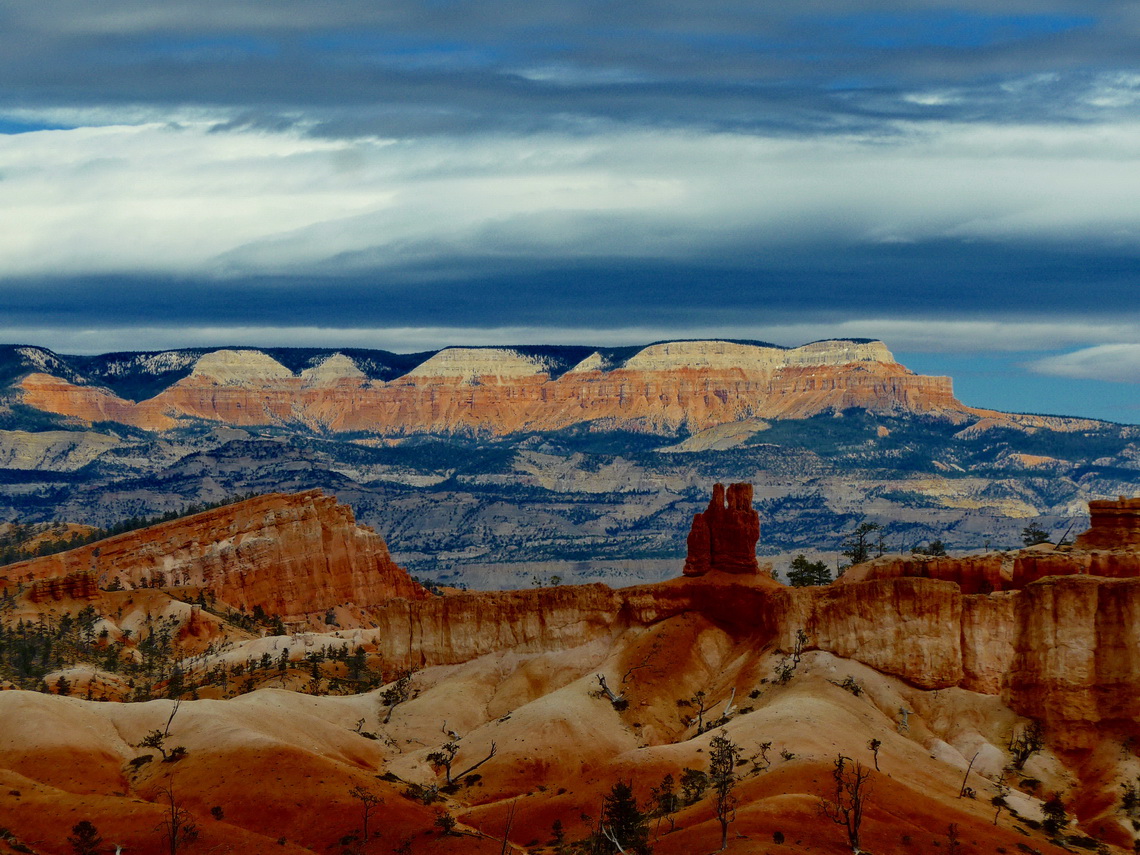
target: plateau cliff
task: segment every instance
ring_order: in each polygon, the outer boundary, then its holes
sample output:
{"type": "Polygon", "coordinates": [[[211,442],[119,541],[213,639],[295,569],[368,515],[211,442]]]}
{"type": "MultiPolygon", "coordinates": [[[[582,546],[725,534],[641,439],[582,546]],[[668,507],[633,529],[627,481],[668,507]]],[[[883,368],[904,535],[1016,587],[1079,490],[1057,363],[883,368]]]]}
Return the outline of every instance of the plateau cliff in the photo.
{"type": "Polygon", "coordinates": [[[880,341],[824,341],[789,349],[755,343],[699,341],[654,344],[631,353],[576,348],[550,355],[539,348],[446,348],[391,378],[371,377],[347,354],[331,353],[296,373],[261,350],[223,350],[197,355],[188,374],[180,373],[154,396],[134,403],[112,392],[110,372],[94,383],[76,370],[64,378],[45,372],[65,357],[33,359],[15,387],[24,405],[85,421],[115,421],[151,430],[166,430],[185,419],[203,419],[241,426],[294,425],[337,432],[362,431],[393,435],[424,433],[510,433],[520,431],[553,431],[588,421],[653,433],[693,432],[748,418],[797,418],[854,408],[883,412],[939,413],[960,418],[970,411],[953,397],[949,378],[918,376],[898,363],[880,341]]]}

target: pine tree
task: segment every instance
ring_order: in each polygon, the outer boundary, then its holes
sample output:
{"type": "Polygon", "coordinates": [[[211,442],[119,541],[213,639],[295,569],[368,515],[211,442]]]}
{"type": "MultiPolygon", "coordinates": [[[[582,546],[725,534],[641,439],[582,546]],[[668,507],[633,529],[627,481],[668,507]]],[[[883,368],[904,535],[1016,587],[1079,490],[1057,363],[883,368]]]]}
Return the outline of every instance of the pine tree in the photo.
{"type": "Polygon", "coordinates": [[[721,851],[727,847],[728,826],[734,817],[737,800],[734,792],[738,779],[735,771],[737,762],[741,757],[741,748],[728,738],[726,731],[722,730],[710,742],[710,762],[709,779],[713,790],[716,815],[721,827],[721,851]]]}
{"type": "Polygon", "coordinates": [[[640,855],[648,855],[653,851],[648,842],[649,831],[647,823],[647,816],[639,807],[630,784],[618,780],[603,801],[601,825],[602,835],[611,845],[610,852],[618,852],[618,844],[624,852],[640,855]]]}
{"type": "Polygon", "coordinates": [[[103,841],[94,825],[89,820],[82,820],[72,827],[72,834],[67,838],[74,851],[75,855],[96,855],[103,841]]]}
{"type": "Polygon", "coordinates": [[[798,587],[825,585],[831,582],[832,578],[826,563],[822,561],[810,562],[803,554],[799,554],[791,563],[787,576],[790,585],[798,587]]]}

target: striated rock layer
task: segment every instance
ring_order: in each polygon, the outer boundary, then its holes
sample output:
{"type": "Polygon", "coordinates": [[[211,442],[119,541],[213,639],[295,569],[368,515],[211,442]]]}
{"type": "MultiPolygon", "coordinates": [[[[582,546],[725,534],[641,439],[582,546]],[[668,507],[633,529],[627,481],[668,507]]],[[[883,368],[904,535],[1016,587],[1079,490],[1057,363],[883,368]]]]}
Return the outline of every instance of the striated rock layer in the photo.
{"type": "Polygon", "coordinates": [[[945,628],[931,646],[920,631],[913,645],[903,641],[875,666],[926,686],[933,680],[991,694],[1000,694],[1015,711],[1044,721],[1059,744],[1086,748],[1094,743],[1099,728],[1112,727],[1126,732],[1140,722],[1140,551],[1136,538],[1140,499],[1090,502],[1092,526],[1068,549],[1034,547],[1016,552],[954,558],[883,558],[850,569],[831,590],[848,604],[839,612],[850,626],[839,634],[845,640],[837,647],[827,618],[816,608],[805,621],[821,622],[819,645],[840,653],[845,643],[854,657],[867,662],[882,654],[853,649],[861,643],[856,615],[875,611],[880,635],[899,620],[921,627],[922,615],[941,615],[945,628]],[[880,596],[879,607],[857,605],[872,585],[918,585],[923,594],[904,609],[880,596]],[[925,644],[918,669],[907,667],[925,644]]]}
{"type": "Polygon", "coordinates": [[[98,583],[94,573],[88,571],[79,571],[63,577],[40,579],[34,582],[28,592],[28,599],[33,603],[38,604],[51,601],[76,600],[84,600],[91,601],[97,599],[99,595],[98,583]]]}
{"type": "Polygon", "coordinates": [[[597,351],[559,375],[545,360],[506,348],[447,348],[409,371],[386,382],[369,378],[341,353],[296,375],[259,350],[219,351],[200,356],[192,372],[150,399],[134,404],[96,386],[79,385],[40,371],[25,376],[17,387],[23,403],[46,411],[90,421],[112,420],[152,430],[166,430],[187,417],[244,426],[294,424],[337,431],[370,431],[386,434],[481,432],[501,434],[524,430],[557,430],[583,422],[603,420],[612,427],[666,433],[703,430],[716,425],[751,418],[798,418],[855,407],[884,412],[973,413],[954,398],[950,378],[918,376],[898,363],[881,342],[827,341],[792,349],[719,341],[657,343],[616,364],[597,351]]]}
{"type": "Polygon", "coordinates": [[[394,598],[422,599],[428,594],[391,560],[385,542],[369,528],[356,525],[352,510],[315,490],[292,495],[270,494],[103,540],[86,546],[0,568],[0,576],[17,583],[90,574],[104,588],[116,582],[128,588],[164,584],[202,586],[235,607],[255,608],[288,618],[350,602],[365,607],[394,598]]]}
{"type": "Polygon", "coordinates": [[[1078,548],[1093,549],[1110,549],[1122,546],[1140,546],[1140,498],[1128,499],[1121,495],[1117,501],[1091,501],[1089,505],[1091,521],[1090,530],[1080,535],[1075,544],[1078,548]]]}
{"type": "MultiPolygon", "coordinates": [[[[360,637],[392,665],[452,665],[504,650],[528,653],[568,649],[685,614],[698,614],[753,649],[793,649],[799,631],[806,634],[807,646],[857,661],[923,689],[959,688],[1001,697],[1015,712],[1042,720],[1053,745],[1084,749],[1108,732],[1128,736],[1140,721],[1140,548],[1099,538],[1109,549],[1056,551],[1025,550],[1012,555],[883,560],[851,569],[838,583],[818,588],[788,588],[758,573],[711,573],[618,590],[599,585],[431,597],[390,560],[384,542],[372,531],[356,526],[350,510],[315,490],[291,496],[269,495],[1,569],[9,581],[34,582],[35,602],[90,596],[95,577],[104,587],[115,580],[129,587],[162,582],[205,586],[225,602],[291,617],[315,613],[349,601],[365,608],[373,628],[360,637]]],[[[755,562],[748,485],[735,485],[727,491],[716,490],[698,547],[708,543],[711,568],[727,530],[734,560],[747,554],[755,562]]],[[[183,632],[207,634],[214,631],[199,613],[183,632]]]]}
{"type": "Polygon", "coordinates": [[[752,508],[753,486],[747,483],[732,483],[726,493],[723,483],[714,485],[712,497],[706,511],[695,515],[687,540],[687,556],[683,571],[685,576],[699,576],[712,571],[742,574],[754,574],[759,572],[756,551],[760,530],[758,513],[752,508]]]}

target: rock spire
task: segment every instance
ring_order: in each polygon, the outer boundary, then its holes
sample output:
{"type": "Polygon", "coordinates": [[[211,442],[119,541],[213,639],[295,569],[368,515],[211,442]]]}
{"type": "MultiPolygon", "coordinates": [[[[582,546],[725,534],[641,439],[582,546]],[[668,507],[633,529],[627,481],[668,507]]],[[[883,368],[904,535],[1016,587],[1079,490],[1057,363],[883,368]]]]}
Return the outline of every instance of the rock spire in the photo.
{"type": "Polygon", "coordinates": [[[700,576],[712,571],[740,574],[758,574],[759,568],[755,552],[759,537],[759,515],[752,507],[753,487],[747,483],[735,483],[728,486],[727,493],[723,484],[714,484],[711,500],[706,510],[695,515],[687,540],[687,556],[683,571],[686,576],[700,576]]]}

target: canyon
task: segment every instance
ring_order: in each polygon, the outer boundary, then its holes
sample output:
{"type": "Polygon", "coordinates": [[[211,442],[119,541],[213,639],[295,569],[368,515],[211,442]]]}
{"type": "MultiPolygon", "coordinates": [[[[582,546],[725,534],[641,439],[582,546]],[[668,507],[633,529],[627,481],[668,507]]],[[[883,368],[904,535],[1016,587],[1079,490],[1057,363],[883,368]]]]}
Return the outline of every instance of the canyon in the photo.
{"type": "MultiPolygon", "coordinates": [[[[643,803],[664,776],[704,767],[713,736],[724,732],[752,759],[740,766],[739,803],[728,852],[840,852],[851,850],[838,827],[820,821],[816,806],[827,795],[833,759],[841,755],[877,768],[862,839],[869,852],[907,853],[946,843],[946,824],[954,823],[967,851],[1064,851],[1038,828],[1043,803],[1056,791],[1079,826],[1067,844],[1130,852],[1135,831],[1117,796],[1140,772],[1134,747],[1140,692],[1140,550],[1135,541],[1140,499],[1098,501],[1075,543],[959,557],[885,556],[850,568],[832,585],[794,589],[777,582],[754,554],[760,532],[749,483],[714,486],[711,502],[691,523],[687,560],[663,583],[622,587],[564,585],[513,591],[426,591],[391,561],[381,538],[356,524],[350,510],[317,493],[262,496],[1,569],[2,624],[94,613],[127,662],[161,626],[174,635],[180,695],[169,667],[133,680],[80,663],[43,675],[48,692],[0,691],[0,787],[0,825],[44,852],[66,851],[54,811],[87,817],[136,852],[156,851],[154,830],[172,793],[197,822],[203,846],[234,851],[323,851],[359,824],[361,807],[349,790],[361,786],[383,800],[380,852],[409,842],[415,852],[554,852],[553,821],[573,840],[590,834],[601,798],[617,780],[630,780],[643,803]],[[487,758],[471,780],[425,799],[444,773],[428,756],[450,741],[466,766],[487,758]],[[186,755],[166,763],[136,747],[149,729],[162,726],[179,698],[167,730],[186,755]],[[1009,746],[1036,721],[1044,739],[1015,767],[1009,746]],[[242,618],[255,608],[285,621],[284,636],[242,618]],[[443,810],[458,823],[451,834],[434,823],[443,810]],[[354,678],[336,655],[357,651],[354,678]],[[1013,813],[994,812],[990,797],[1002,794],[1013,813]],[[318,811],[296,811],[297,787],[318,811]],[[260,782],[253,802],[242,785],[253,775],[260,782]],[[52,694],[63,676],[72,697],[52,694]]],[[[654,852],[711,851],[718,837],[708,799],[698,799],[658,818],[654,852]]]]}
{"type": "Polygon", "coordinates": [[[898,363],[882,341],[824,341],[788,349],[752,342],[707,340],[629,347],[454,347],[414,355],[362,350],[236,348],[69,356],[30,346],[0,347],[0,519],[103,526],[250,493],[292,492],[315,488],[351,504],[359,518],[389,539],[397,561],[421,577],[454,587],[519,588],[546,580],[627,584],[665,580],[685,553],[688,522],[707,502],[707,483],[745,481],[755,484],[755,509],[767,533],[759,550],[779,573],[799,551],[833,563],[847,534],[864,520],[884,525],[891,550],[905,551],[937,537],[958,554],[1017,543],[1029,522],[1056,533],[1086,527],[1088,503],[1140,489],[1140,428],[1075,418],[999,413],[958,402],[949,378],[919,376],[898,363]]]}

